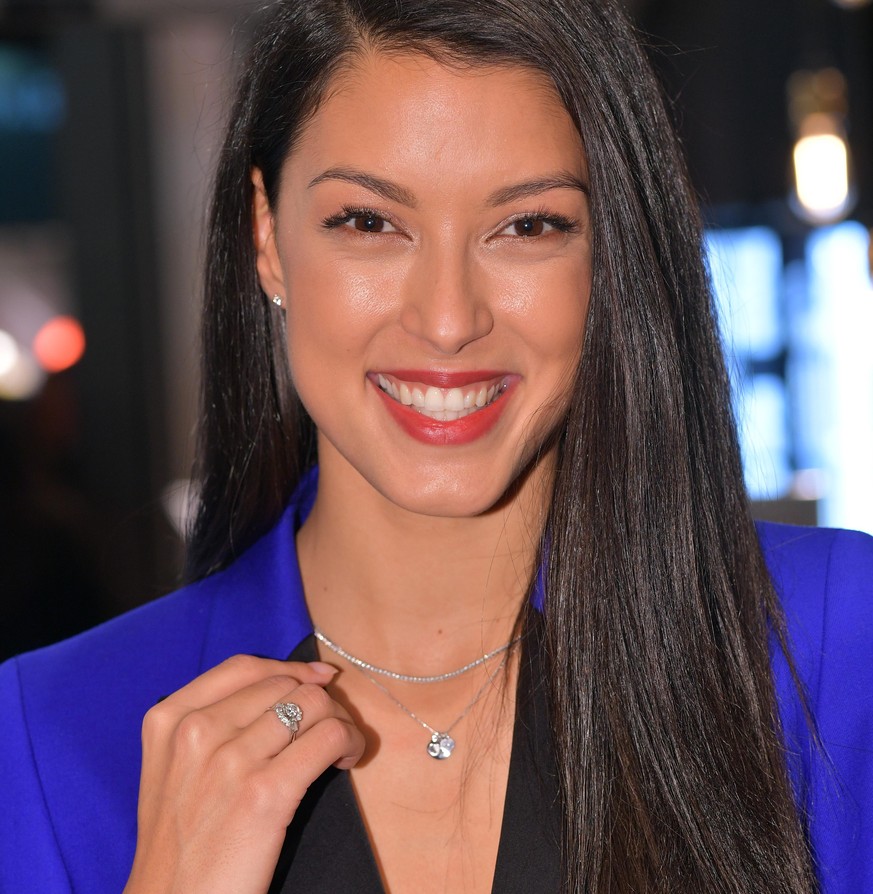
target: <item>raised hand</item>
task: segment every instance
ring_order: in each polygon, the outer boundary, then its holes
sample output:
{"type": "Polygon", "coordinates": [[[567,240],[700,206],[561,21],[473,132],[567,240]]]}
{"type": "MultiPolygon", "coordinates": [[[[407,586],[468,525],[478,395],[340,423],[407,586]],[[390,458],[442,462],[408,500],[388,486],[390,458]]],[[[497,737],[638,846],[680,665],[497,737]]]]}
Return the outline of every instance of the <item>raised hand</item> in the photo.
{"type": "Polygon", "coordinates": [[[125,894],[263,894],[269,887],[287,827],[309,785],[332,764],[344,770],[354,766],[364,751],[364,738],[344,709],[324,690],[336,671],[327,664],[276,661],[238,654],[209,671],[150,709],[143,722],[143,762],[140,785],[137,848],[125,894]],[[298,732],[293,735],[272,710],[276,703],[294,703],[302,711],[298,732]]]}

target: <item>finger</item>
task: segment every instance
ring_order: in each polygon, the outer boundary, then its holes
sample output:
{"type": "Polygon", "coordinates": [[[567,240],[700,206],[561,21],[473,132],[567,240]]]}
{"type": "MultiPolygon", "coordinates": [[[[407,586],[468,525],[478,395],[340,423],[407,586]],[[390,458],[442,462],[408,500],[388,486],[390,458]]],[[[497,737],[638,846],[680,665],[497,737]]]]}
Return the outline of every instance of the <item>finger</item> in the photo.
{"type": "MultiPolygon", "coordinates": [[[[212,704],[194,710],[171,706],[160,713],[160,706],[149,714],[161,713],[160,718],[147,717],[149,729],[154,729],[158,735],[168,735],[179,743],[193,743],[200,750],[211,750],[239,737],[251,724],[270,714],[274,734],[264,740],[270,743],[269,757],[290,742],[288,727],[283,725],[273,708],[278,704],[301,701],[313,719],[319,719],[334,713],[335,704],[323,689],[324,683],[303,683],[291,676],[277,675],[256,682],[212,704]],[[275,735],[277,729],[285,735],[275,735]],[[174,710],[179,712],[171,715],[167,713],[174,710]]],[[[262,747],[260,757],[268,756],[262,747]]]]}
{"type": "Polygon", "coordinates": [[[308,680],[315,685],[326,685],[337,671],[329,665],[274,661],[246,656],[236,656],[206,673],[150,709],[145,716],[142,729],[143,743],[152,745],[173,739],[200,749],[210,745],[214,747],[235,736],[291,689],[308,680]],[[263,678],[258,676],[267,671],[279,671],[263,678]],[[254,676],[254,682],[244,684],[254,676]]]}
{"type": "Polygon", "coordinates": [[[283,749],[271,760],[266,763],[264,772],[269,783],[269,787],[276,792],[289,807],[292,815],[310,784],[332,765],[340,769],[350,769],[359,761],[365,750],[365,739],[360,730],[350,721],[337,716],[331,716],[316,723],[290,745],[283,749]]]}
{"type": "MultiPolygon", "coordinates": [[[[272,714],[274,720],[281,724],[273,710],[275,705],[285,702],[296,702],[296,692],[302,688],[306,691],[310,689],[321,694],[323,700],[330,701],[324,690],[324,683],[304,683],[292,676],[278,675],[266,678],[242,689],[213,704],[200,709],[198,713],[214,720],[218,728],[226,728],[228,735],[239,733],[268,712],[272,714]]],[[[308,700],[319,699],[318,694],[308,700]]]]}
{"type": "Polygon", "coordinates": [[[161,702],[171,708],[181,706],[189,710],[215,703],[246,687],[270,677],[291,676],[300,682],[327,683],[337,671],[329,665],[319,662],[292,662],[260,658],[249,655],[235,655],[203,674],[161,702]]]}
{"type": "Polygon", "coordinates": [[[278,700],[278,704],[290,704],[296,706],[301,715],[295,732],[280,720],[273,705],[264,711],[238,738],[238,745],[252,759],[261,759],[274,756],[326,719],[334,718],[350,724],[354,722],[343,706],[338,703],[321,687],[315,684],[303,684],[286,693],[278,700]]]}

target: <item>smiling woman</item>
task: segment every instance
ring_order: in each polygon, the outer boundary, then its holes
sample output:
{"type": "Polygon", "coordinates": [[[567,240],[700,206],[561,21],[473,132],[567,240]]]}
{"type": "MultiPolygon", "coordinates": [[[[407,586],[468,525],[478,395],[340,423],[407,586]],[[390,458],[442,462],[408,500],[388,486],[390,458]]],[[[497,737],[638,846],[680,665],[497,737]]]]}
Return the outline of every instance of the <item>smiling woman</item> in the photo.
{"type": "Polygon", "coordinates": [[[861,535],[754,526],[749,516],[693,200],[655,83],[622,15],[607,0],[281,0],[272,4],[244,71],[216,178],[207,266],[198,516],[190,539],[187,588],[78,639],[6,664],[0,675],[6,731],[0,750],[11,808],[3,812],[0,887],[47,890],[153,892],[452,892],[853,894],[873,887],[873,776],[868,745],[873,669],[863,631],[873,628],[873,547],[861,535]],[[12,824],[27,830],[28,844],[11,849],[12,824]],[[64,698],[65,736],[57,736],[57,698],[64,698]]]}
{"type": "MultiPolygon", "coordinates": [[[[540,455],[523,488],[541,491],[552,474],[555,445],[543,453],[542,446],[564,418],[581,349],[591,278],[591,253],[585,159],[578,132],[552,86],[541,75],[522,68],[450,66],[420,54],[367,52],[351,62],[337,77],[283,165],[278,193],[271,202],[255,169],[255,222],[260,280],[265,293],[286,296],[289,368],[295,389],[317,430],[321,484],[344,489],[343,506],[358,505],[361,516],[380,510],[382,499],[403,510],[434,516],[480,515],[494,506],[538,451],[540,455]]],[[[320,498],[306,527],[316,524],[323,503],[320,498]]],[[[514,516],[513,525],[527,525],[525,517],[514,516]]]]}

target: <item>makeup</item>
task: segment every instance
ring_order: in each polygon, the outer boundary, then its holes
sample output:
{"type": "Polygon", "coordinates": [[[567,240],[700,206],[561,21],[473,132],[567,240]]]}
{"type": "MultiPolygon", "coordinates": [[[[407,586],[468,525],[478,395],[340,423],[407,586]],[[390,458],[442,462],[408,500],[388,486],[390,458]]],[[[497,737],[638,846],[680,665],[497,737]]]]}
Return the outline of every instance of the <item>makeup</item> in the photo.
{"type": "Polygon", "coordinates": [[[421,370],[389,370],[368,374],[368,379],[376,388],[389,414],[408,435],[423,443],[444,446],[468,444],[487,434],[498,421],[506,407],[514,386],[519,380],[519,375],[489,370],[475,370],[452,372],[421,370]]]}

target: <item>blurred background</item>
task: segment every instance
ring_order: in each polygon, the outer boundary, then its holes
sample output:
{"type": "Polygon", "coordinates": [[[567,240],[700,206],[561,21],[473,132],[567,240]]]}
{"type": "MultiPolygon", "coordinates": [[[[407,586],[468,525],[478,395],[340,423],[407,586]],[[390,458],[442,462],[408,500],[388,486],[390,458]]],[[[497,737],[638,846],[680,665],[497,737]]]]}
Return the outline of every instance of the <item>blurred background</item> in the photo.
{"type": "MultiPolygon", "coordinates": [[[[68,635],[172,589],[179,577],[197,394],[197,329],[205,202],[234,71],[234,47],[244,44],[255,4],[230,0],[0,0],[0,658],[68,635]]],[[[665,84],[705,210],[710,259],[740,421],[747,483],[761,518],[873,529],[873,299],[870,234],[873,218],[873,6],[860,0],[626,0],[665,84]]]]}

